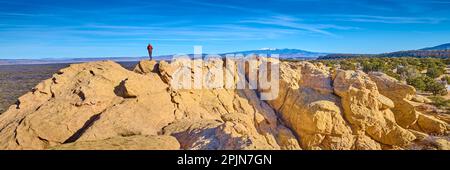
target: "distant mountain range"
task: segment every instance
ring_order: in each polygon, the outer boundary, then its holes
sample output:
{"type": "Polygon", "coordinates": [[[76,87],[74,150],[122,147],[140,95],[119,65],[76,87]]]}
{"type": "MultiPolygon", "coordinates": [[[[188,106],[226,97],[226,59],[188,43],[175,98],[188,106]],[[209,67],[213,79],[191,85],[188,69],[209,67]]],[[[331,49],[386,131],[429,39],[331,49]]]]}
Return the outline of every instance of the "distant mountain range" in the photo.
{"type": "Polygon", "coordinates": [[[246,51],[235,52],[229,53],[224,53],[227,54],[242,54],[246,56],[252,54],[254,54],[261,55],[261,54],[269,56],[273,54],[279,54],[280,59],[314,59],[321,56],[328,55],[328,53],[312,52],[303,50],[295,49],[276,49],[263,48],[265,49],[246,51]]]}
{"type": "Polygon", "coordinates": [[[437,45],[439,46],[425,48],[417,50],[398,51],[396,52],[377,54],[330,54],[323,56],[321,56],[317,59],[321,60],[334,59],[343,59],[347,58],[364,57],[407,57],[428,58],[449,58],[450,56],[450,43],[446,43],[448,44],[437,45]]]}
{"type": "Polygon", "coordinates": [[[432,47],[421,49],[422,50],[450,50],[450,43],[446,43],[448,44],[443,44],[438,46],[432,47]]]}
{"type": "MultiPolygon", "coordinates": [[[[65,63],[76,63],[107,60],[112,60],[118,62],[128,62],[139,61],[144,59],[148,59],[148,57],[108,57],[106,58],[80,58],[58,59],[0,59],[0,65],[13,65],[36,64],[42,64],[65,63]]],[[[262,49],[256,50],[235,52],[225,53],[219,55],[232,54],[242,54],[246,56],[252,54],[257,54],[259,55],[264,54],[268,56],[272,54],[279,54],[280,59],[316,59],[317,57],[327,55],[327,53],[320,53],[312,52],[296,49],[262,49]]],[[[171,60],[174,55],[164,55],[160,56],[153,57],[157,60],[171,60]]],[[[188,54],[189,57],[193,57],[193,54],[188,54]]],[[[204,53],[203,56],[207,56],[204,53]]]]}
{"type": "MultiPolygon", "coordinates": [[[[449,43],[417,50],[413,50],[393,52],[389,53],[377,54],[339,54],[333,53],[313,52],[297,49],[289,49],[265,48],[257,50],[242,51],[234,52],[230,52],[221,54],[221,55],[232,54],[242,54],[245,56],[252,54],[256,54],[259,55],[263,54],[269,56],[273,54],[279,54],[280,59],[298,59],[302,60],[321,59],[339,59],[359,57],[416,57],[423,58],[427,57],[446,58],[450,57],[450,43],[449,43]]],[[[80,58],[58,59],[0,59],[0,65],[12,65],[35,64],[42,64],[65,63],[75,63],[96,61],[107,60],[112,60],[118,62],[130,62],[143,60],[149,57],[109,57],[107,58],[80,58]]],[[[155,59],[160,60],[171,60],[174,55],[163,55],[154,57],[155,59]]],[[[192,57],[194,55],[190,53],[188,56],[192,57]]]]}

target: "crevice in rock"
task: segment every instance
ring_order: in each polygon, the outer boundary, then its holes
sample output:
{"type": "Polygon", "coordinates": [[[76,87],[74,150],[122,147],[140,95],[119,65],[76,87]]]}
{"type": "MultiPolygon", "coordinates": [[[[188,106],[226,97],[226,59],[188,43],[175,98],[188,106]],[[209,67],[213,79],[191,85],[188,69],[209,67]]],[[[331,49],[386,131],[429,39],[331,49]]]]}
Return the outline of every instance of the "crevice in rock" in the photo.
{"type": "Polygon", "coordinates": [[[38,139],[44,143],[45,147],[44,147],[45,149],[47,145],[48,146],[50,142],[46,139],[43,138],[39,136],[37,136],[38,139]]]}
{"type": "Polygon", "coordinates": [[[123,100],[117,103],[113,104],[110,106],[106,108],[102,111],[101,112],[90,117],[81,128],[77,130],[74,134],[64,141],[63,144],[70,143],[72,143],[78,140],[92,125],[94,125],[95,122],[100,119],[102,114],[110,108],[114,107],[125,102],[125,100],[123,100]]]}
{"type": "Polygon", "coordinates": [[[86,99],[85,94],[81,91],[77,92],[79,93],[75,93],[80,97],[81,101],[84,101],[86,99]]]}
{"type": "Polygon", "coordinates": [[[75,142],[77,140],[85,133],[87,129],[93,125],[95,121],[99,120],[102,113],[92,115],[90,119],[86,121],[84,125],[71,136],[66,140],[63,143],[63,144],[75,142]]]}
{"type": "Polygon", "coordinates": [[[216,95],[216,97],[220,103],[221,106],[225,109],[228,114],[230,114],[230,112],[227,108],[223,102],[220,98],[218,93],[214,94],[216,95]]]}
{"type": "Polygon", "coordinates": [[[41,107],[43,105],[38,106],[35,110],[36,111],[38,111],[41,107]]]}
{"type": "Polygon", "coordinates": [[[50,86],[49,90],[51,94],[51,98],[55,98],[55,94],[53,90],[52,91],[52,86],[50,86]]]}
{"type": "Polygon", "coordinates": [[[18,123],[15,130],[14,131],[14,137],[16,144],[20,146],[20,142],[18,141],[17,134],[17,129],[19,125],[23,122],[24,118],[22,118],[18,123]]]}
{"type": "Polygon", "coordinates": [[[15,141],[15,142],[19,147],[20,145],[20,144],[17,138],[16,139],[17,134],[14,135],[15,141]]]}
{"type": "Polygon", "coordinates": [[[343,108],[342,99],[341,97],[333,93],[333,95],[337,97],[338,101],[335,103],[339,108],[340,110],[340,114],[339,114],[344,121],[346,126],[350,127],[351,132],[353,135],[354,129],[354,128],[352,124],[350,122],[345,115],[345,112],[343,108]]]}
{"type": "Polygon", "coordinates": [[[119,136],[124,137],[129,137],[139,135],[143,135],[140,133],[129,132],[126,132],[118,134],[119,136]]]}
{"type": "MultiPolygon", "coordinates": [[[[277,113],[281,113],[281,111],[283,108],[286,102],[287,98],[287,96],[291,93],[291,89],[289,87],[286,91],[286,95],[283,97],[283,101],[281,106],[278,108],[274,108],[272,109],[276,110],[277,113]]],[[[280,114],[277,115],[280,116],[280,114]]]]}

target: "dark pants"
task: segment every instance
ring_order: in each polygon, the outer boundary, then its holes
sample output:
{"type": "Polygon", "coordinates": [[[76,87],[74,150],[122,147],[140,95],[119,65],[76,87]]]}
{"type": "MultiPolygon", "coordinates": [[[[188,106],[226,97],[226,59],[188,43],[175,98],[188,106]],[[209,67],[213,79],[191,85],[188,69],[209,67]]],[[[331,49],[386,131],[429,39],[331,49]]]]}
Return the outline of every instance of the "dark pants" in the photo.
{"type": "Polygon", "coordinates": [[[149,57],[151,61],[152,59],[152,51],[148,51],[149,57]]]}

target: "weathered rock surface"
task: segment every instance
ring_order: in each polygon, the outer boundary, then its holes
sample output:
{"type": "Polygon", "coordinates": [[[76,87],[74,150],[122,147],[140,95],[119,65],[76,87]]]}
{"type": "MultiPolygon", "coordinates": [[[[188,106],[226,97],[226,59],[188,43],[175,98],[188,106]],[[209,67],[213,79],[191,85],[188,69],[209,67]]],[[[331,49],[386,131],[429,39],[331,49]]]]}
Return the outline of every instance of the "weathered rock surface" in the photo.
{"type": "Polygon", "coordinates": [[[408,144],[416,138],[412,133],[401,127],[396,123],[395,116],[390,109],[394,106],[392,101],[378,92],[377,85],[365,73],[358,71],[348,71],[338,70],[334,80],[334,87],[335,93],[341,97],[343,107],[346,119],[352,124],[353,131],[358,135],[366,135],[378,142],[385,145],[404,146],[408,144]]]}
{"type": "MultiPolygon", "coordinates": [[[[179,90],[171,89],[170,91],[173,101],[176,105],[175,115],[177,121],[164,129],[164,133],[177,137],[183,149],[300,149],[297,141],[292,133],[287,132],[286,128],[277,119],[276,113],[264,102],[259,100],[255,91],[251,90],[240,90],[226,89],[222,87],[217,87],[207,90],[204,89],[200,90],[183,89],[179,90]],[[204,142],[199,143],[197,142],[204,139],[204,142]],[[198,125],[203,124],[203,126],[198,125]]],[[[175,79],[180,78],[174,75],[181,63],[176,61],[170,64],[166,62],[161,62],[159,68],[163,80],[168,83],[175,79]]],[[[223,67],[223,60],[213,60],[204,67],[199,69],[203,71],[203,77],[208,77],[209,73],[209,68],[217,66],[223,67]]],[[[237,81],[238,78],[236,74],[229,73],[230,70],[225,70],[225,75],[230,75],[232,79],[237,81]]],[[[193,71],[196,67],[188,67],[189,71],[193,71]]],[[[209,80],[214,79],[210,77],[209,80]]]]}
{"type": "Polygon", "coordinates": [[[280,93],[277,99],[268,102],[280,115],[284,122],[295,132],[299,139],[302,148],[307,149],[351,149],[353,145],[354,139],[352,132],[342,115],[342,109],[339,107],[340,101],[338,97],[332,93],[332,80],[327,72],[319,69],[310,63],[287,63],[283,62],[280,67],[280,93]]]}
{"type": "Polygon", "coordinates": [[[90,141],[79,141],[72,143],[60,145],[54,148],[49,148],[56,150],[178,150],[180,147],[178,141],[174,137],[170,136],[145,136],[135,135],[137,136],[124,137],[118,136],[120,137],[115,137],[102,140],[90,141]]]}
{"type": "Polygon", "coordinates": [[[54,75],[52,79],[40,83],[33,91],[19,98],[20,105],[12,107],[0,117],[0,134],[1,138],[0,146],[5,149],[42,149],[76,141],[95,140],[100,140],[118,136],[143,135],[156,135],[159,130],[174,120],[174,115],[169,113],[174,113],[174,105],[167,91],[168,86],[162,82],[158,75],[150,75],[146,76],[134,73],[125,69],[113,62],[96,62],[83,64],[75,64],[54,75]]]}
{"type": "Polygon", "coordinates": [[[418,112],[409,102],[415,95],[414,88],[402,84],[383,74],[377,73],[366,74],[362,72],[337,70],[331,74],[323,65],[304,62],[280,62],[276,60],[269,60],[280,67],[279,94],[274,100],[263,101],[258,97],[267,89],[234,89],[214,82],[223,76],[235,83],[249,84],[246,77],[259,67],[245,70],[246,75],[237,74],[237,63],[215,59],[198,63],[205,65],[183,65],[182,59],[171,62],[141,61],[133,71],[126,70],[119,65],[110,61],[75,64],[56,73],[52,78],[37,85],[33,90],[18,99],[18,104],[9,108],[6,112],[0,115],[0,149],[170,149],[205,150],[226,149],[322,149],[328,150],[366,149],[407,149],[428,148],[421,146],[432,145],[439,149],[448,149],[448,141],[443,135],[447,134],[449,124],[436,117],[418,112]],[[173,81],[197,76],[205,77],[200,84],[200,88],[179,88],[173,81]],[[235,65],[229,69],[223,69],[222,74],[213,74],[214,68],[222,68],[226,65],[235,65]],[[177,74],[181,67],[193,75],[177,74]],[[427,142],[434,135],[443,136],[432,142],[427,142]]]}
{"type": "Polygon", "coordinates": [[[431,102],[433,101],[428,98],[424,96],[420,95],[414,95],[411,100],[415,102],[423,103],[427,103],[425,104],[433,103],[431,102]]]}
{"type": "Polygon", "coordinates": [[[416,93],[414,87],[407,85],[401,83],[385,74],[377,72],[374,72],[369,74],[370,77],[377,85],[380,93],[393,101],[395,106],[392,110],[394,111],[395,117],[398,124],[405,128],[408,128],[414,124],[418,120],[419,113],[415,111],[414,107],[409,101],[416,93]]]}
{"type": "Polygon", "coordinates": [[[369,73],[370,78],[377,83],[378,88],[380,93],[386,96],[393,101],[395,106],[392,110],[399,125],[405,128],[409,128],[413,129],[427,133],[443,135],[446,133],[448,125],[447,123],[434,117],[430,115],[426,115],[416,110],[414,106],[411,102],[411,100],[415,100],[416,102],[429,103],[430,101],[425,97],[416,95],[414,87],[407,85],[401,83],[385,74],[377,72],[369,73]]]}

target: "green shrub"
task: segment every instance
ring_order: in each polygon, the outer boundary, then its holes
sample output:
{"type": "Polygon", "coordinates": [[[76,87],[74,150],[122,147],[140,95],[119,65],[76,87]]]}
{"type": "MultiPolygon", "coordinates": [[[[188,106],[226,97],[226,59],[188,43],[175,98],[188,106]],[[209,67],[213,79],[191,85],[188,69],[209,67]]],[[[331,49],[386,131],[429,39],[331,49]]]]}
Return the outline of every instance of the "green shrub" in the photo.
{"type": "Polygon", "coordinates": [[[436,81],[432,81],[432,82],[427,83],[426,91],[433,93],[435,95],[446,95],[448,93],[445,85],[436,81]]]}
{"type": "Polygon", "coordinates": [[[437,78],[441,76],[445,72],[444,68],[439,67],[434,65],[434,66],[431,67],[427,69],[427,71],[426,75],[432,78],[437,78]]]}
{"type": "Polygon", "coordinates": [[[390,70],[385,70],[387,71],[382,71],[389,76],[394,78],[398,80],[401,80],[401,76],[399,74],[395,73],[394,72],[390,70]]]}
{"type": "Polygon", "coordinates": [[[447,90],[445,85],[444,84],[439,82],[434,79],[427,76],[422,76],[418,77],[412,78],[407,79],[407,84],[408,84],[415,87],[417,90],[429,92],[433,93],[435,95],[445,95],[447,94],[447,90]]]}
{"type": "Polygon", "coordinates": [[[441,79],[441,80],[445,82],[450,85],[450,76],[446,76],[441,79]]]}
{"type": "Polygon", "coordinates": [[[426,87],[427,85],[425,81],[426,78],[423,76],[418,76],[420,77],[415,77],[406,79],[408,85],[410,85],[416,88],[417,90],[424,91],[426,90],[426,87]]]}
{"type": "Polygon", "coordinates": [[[402,66],[397,68],[397,74],[399,74],[402,80],[405,80],[413,78],[420,77],[421,75],[420,71],[414,66],[407,65],[409,66],[402,66]]]}
{"type": "Polygon", "coordinates": [[[432,104],[439,108],[442,108],[440,109],[450,107],[450,100],[446,100],[442,97],[436,96],[432,97],[429,97],[429,100],[430,98],[433,102],[432,104]]]}
{"type": "Polygon", "coordinates": [[[376,71],[381,71],[386,70],[385,62],[384,64],[382,61],[373,59],[374,60],[366,61],[362,63],[363,71],[367,73],[369,72],[376,71]]]}
{"type": "Polygon", "coordinates": [[[340,62],[340,68],[344,70],[356,70],[356,65],[352,62],[345,60],[344,60],[340,62]]]}

